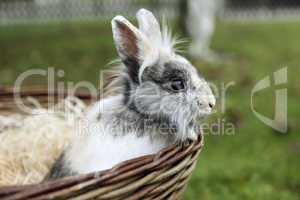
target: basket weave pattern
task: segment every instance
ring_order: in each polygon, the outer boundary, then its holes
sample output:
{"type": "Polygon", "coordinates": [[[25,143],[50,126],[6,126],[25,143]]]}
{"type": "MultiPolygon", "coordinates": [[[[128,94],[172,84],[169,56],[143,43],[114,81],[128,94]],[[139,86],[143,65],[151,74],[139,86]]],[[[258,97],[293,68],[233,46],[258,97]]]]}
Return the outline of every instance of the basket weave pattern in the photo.
{"type": "MultiPolygon", "coordinates": [[[[109,199],[120,200],[127,199],[131,200],[140,199],[180,199],[183,193],[197,162],[197,158],[203,145],[203,140],[201,136],[197,141],[189,142],[184,145],[175,145],[163,150],[155,155],[149,155],[126,161],[109,170],[84,175],[76,176],[50,182],[25,186],[13,186],[0,188],[0,199],[6,200],[27,199],[76,199],[80,200],[89,199],[109,199]]],[[[12,98],[13,94],[9,89],[0,89],[0,111],[12,111],[13,106],[9,109],[5,106],[8,98],[12,98]]],[[[31,96],[35,96],[36,98],[45,97],[49,95],[55,95],[54,93],[40,92],[32,92],[28,91],[22,93],[22,97],[31,96]]],[[[77,97],[87,100],[90,98],[86,95],[78,94],[77,97]]]]}

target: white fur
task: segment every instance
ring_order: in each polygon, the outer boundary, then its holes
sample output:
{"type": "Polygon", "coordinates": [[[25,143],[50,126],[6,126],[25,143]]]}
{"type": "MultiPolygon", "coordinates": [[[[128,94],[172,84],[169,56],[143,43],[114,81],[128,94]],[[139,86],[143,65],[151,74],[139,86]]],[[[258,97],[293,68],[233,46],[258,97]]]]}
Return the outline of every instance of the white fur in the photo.
{"type": "Polygon", "coordinates": [[[159,48],[162,43],[162,35],[161,33],[160,26],[154,15],[149,11],[145,9],[141,9],[137,12],[136,16],[138,21],[139,26],[139,30],[147,36],[151,42],[151,44],[157,48],[159,48]]]}
{"type": "Polygon", "coordinates": [[[115,137],[110,134],[106,133],[102,136],[100,132],[99,135],[93,135],[88,137],[87,140],[80,141],[80,146],[74,148],[75,152],[71,150],[69,155],[72,161],[71,164],[71,168],[75,170],[79,173],[87,173],[102,170],[109,169],[117,164],[130,159],[145,155],[153,154],[156,153],[163,148],[166,147],[166,144],[160,140],[153,142],[149,136],[137,137],[135,133],[129,133],[123,136],[115,137]]]}
{"type": "Polygon", "coordinates": [[[154,140],[149,136],[151,135],[137,136],[141,134],[134,132],[129,132],[124,135],[118,135],[119,133],[113,133],[110,124],[111,122],[110,113],[123,108],[119,107],[121,99],[120,95],[101,100],[90,108],[86,114],[86,120],[82,121],[80,132],[77,134],[69,148],[66,152],[66,159],[69,163],[72,170],[74,170],[78,173],[86,173],[108,169],[121,162],[137,157],[156,153],[160,150],[169,145],[166,141],[161,139],[154,140]],[[99,114],[103,115],[100,121],[95,120],[99,114]]]}

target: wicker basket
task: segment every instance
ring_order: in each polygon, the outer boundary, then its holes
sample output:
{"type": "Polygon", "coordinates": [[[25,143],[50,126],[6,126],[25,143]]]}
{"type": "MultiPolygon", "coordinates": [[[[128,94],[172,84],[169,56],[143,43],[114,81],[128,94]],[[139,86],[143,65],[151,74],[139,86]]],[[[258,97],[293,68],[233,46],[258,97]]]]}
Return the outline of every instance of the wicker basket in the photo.
{"type": "MultiPolygon", "coordinates": [[[[0,188],[0,199],[6,200],[25,199],[78,199],[82,200],[87,199],[115,199],[121,200],[128,199],[132,200],[137,199],[180,199],[184,191],[192,172],[196,165],[198,155],[203,145],[203,141],[200,136],[197,142],[190,142],[184,146],[173,146],[163,150],[155,155],[150,155],[126,161],[109,170],[83,175],[71,177],[46,183],[23,186],[13,186],[0,188]]],[[[12,89],[8,88],[0,88],[0,112],[5,114],[17,112],[16,106],[12,103],[14,94],[12,89]]],[[[20,91],[20,96],[24,99],[29,96],[37,98],[46,104],[49,95],[56,97],[63,97],[65,93],[59,93],[55,91],[49,92],[42,88],[31,88],[20,91]]],[[[86,93],[80,92],[75,95],[86,101],[90,101],[91,97],[86,93]]]]}

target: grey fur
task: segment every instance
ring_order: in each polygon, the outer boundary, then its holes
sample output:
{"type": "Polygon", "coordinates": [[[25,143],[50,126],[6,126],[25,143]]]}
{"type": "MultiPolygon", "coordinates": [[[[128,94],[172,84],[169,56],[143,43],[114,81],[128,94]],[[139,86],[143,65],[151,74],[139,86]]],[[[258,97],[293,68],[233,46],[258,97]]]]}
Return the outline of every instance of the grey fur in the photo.
{"type": "Polygon", "coordinates": [[[45,181],[49,181],[57,179],[74,175],[76,175],[76,173],[72,171],[70,167],[68,167],[68,165],[65,159],[65,153],[62,153],[58,159],[55,162],[49,172],[46,176],[44,180],[45,181]]]}

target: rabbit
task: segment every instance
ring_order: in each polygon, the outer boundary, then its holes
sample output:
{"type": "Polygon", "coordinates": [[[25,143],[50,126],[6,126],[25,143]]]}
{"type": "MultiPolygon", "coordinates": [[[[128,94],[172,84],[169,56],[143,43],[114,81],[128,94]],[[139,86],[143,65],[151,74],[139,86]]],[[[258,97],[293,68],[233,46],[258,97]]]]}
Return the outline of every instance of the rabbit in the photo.
{"type": "Polygon", "coordinates": [[[196,130],[199,120],[211,114],[216,101],[211,89],[203,77],[199,75],[195,67],[185,58],[177,53],[175,46],[178,42],[174,39],[166,26],[161,27],[159,23],[151,12],[145,9],[140,9],[136,14],[139,29],[122,16],[115,16],[111,21],[114,42],[120,59],[120,64],[107,87],[112,94],[106,96],[89,108],[85,115],[81,133],[77,135],[53,165],[45,180],[51,180],[68,176],[106,170],[123,161],[142,156],[156,153],[172,144],[183,143],[188,140],[196,140],[199,134],[196,130]]]}

